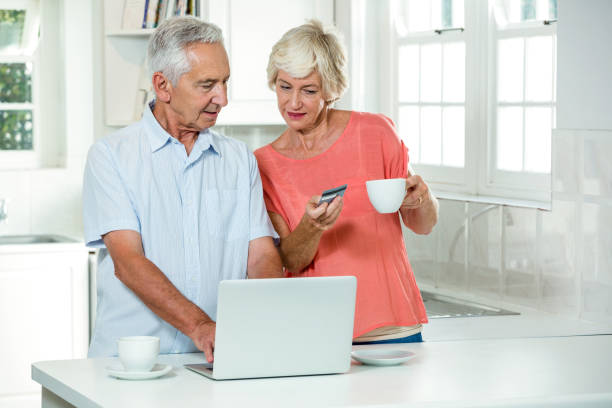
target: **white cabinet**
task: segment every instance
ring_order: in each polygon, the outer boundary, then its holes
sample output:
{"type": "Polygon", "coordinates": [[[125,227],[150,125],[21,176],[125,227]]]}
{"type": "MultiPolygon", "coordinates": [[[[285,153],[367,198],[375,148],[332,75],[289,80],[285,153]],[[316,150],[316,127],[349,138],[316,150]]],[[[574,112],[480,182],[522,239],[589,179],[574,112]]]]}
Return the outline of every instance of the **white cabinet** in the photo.
{"type": "Polygon", "coordinates": [[[0,245],[0,325],[1,329],[0,344],[0,407],[25,406],[40,406],[40,386],[31,380],[31,364],[36,361],[81,358],[86,358],[89,339],[87,249],[81,244],[0,245]]]}
{"type": "MultiPolygon", "coordinates": [[[[222,28],[230,61],[231,75],[228,91],[229,104],[223,110],[217,123],[221,125],[249,125],[280,124],[284,123],[277,109],[274,93],[267,88],[266,69],[269,54],[273,45],[289,28],[302,24],[308,19],[317,18],[325,24],[333,23],[334,0],[201,0],[202,18],[216,24],[222,28]]],[[[105,110],[106,126],[123,126],[136,120],[134,114],[141,68],[145,59],[147,43],[152,30],[121,30],[121,19],[124,0],[106,0],[104,4],[105,32],[104,36],[105,110]]]]}

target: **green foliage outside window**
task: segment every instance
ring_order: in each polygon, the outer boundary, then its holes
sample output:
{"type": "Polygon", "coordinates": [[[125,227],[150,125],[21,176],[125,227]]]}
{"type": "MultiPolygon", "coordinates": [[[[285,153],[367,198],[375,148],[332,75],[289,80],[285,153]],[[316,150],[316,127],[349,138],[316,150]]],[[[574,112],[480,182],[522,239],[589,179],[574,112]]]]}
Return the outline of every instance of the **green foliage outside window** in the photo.
{"type": "Polygon", "coordinates": [[[4,10],[0,10],[0,50],[12,46],[19,46],[21,43],[26,13],[25,10],[4,10]]]}
{"type": "MultiPolygon", "coordinates": [[[[32,110],[0,110],[0,150],[31,150],[33,147],[33,131],[32,110]]],[[[0,64],[0,103],[10,104],[11,103],[32,103],[32,89],[31,64],[27,63],[7,63],[5,64],[0,64]]]]}
{"type": "MultiPolygon", "coordinates": [[[[0,150],[33,150],[33,113],[31,109],[15,108],[9,104],[32,104],[32,64],[20,62],[8,63],[0,63],[0,104],[4,104],[4,109],[0,108],[0,150]]],[[[14,50],[18,50],[21,45],[26,14],[26,10],[8,10],[2,9],[0,13],[0,50],[9,56],[14,50]]]]}
{"type": "Polygon", "coordinates": [[[0,110],[0,150],[33,150],[33,122],[32,111],[28,110],[0,110]]]}
{"type": "Polygon", "coordinates": [[[19,63],[6,63],[4,64],[0,64],[0,103],[28,103],[32,102],[31,96],[32,80],[30,69],[31,69],[31,64],[19,63]]]}

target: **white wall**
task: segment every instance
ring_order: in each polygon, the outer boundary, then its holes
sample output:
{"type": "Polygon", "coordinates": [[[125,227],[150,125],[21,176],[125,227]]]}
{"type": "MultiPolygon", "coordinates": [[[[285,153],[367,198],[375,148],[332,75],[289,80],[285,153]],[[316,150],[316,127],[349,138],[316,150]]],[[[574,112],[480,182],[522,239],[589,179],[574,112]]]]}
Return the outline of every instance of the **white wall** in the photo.
{"type": "Polygon", "coordinates": [[[49,129],[41,129],[41,136],[61,141],[65,144],[65,159],[61,167],[14,171],[0,171],[0,197],[9,200],[9,216],[6,222],[0,224],[0,234],[53,233],[78,237],[82,236],[81,197],[82,174],[87,151],[93,140],[93,119],[92,2],[80,0],[63,0],[59,9],[60,39],[60,47],[64,51],[59,64],[63,67],[63,76],[55,79],[64,84],[62,92],[65,98],[58,97],[57,103],[65,106],[62,117],[57,120],[65,123],[62,134],[58,135],[46,133],[54,131],[49,129]]]}
{"type": "Polygon", "coordinates": [[[558,45],[558,88],[557,127],[561,129],[612,129],[612,112],[610,100],[612,93],[612,0],[559,0],[558,45]]]}

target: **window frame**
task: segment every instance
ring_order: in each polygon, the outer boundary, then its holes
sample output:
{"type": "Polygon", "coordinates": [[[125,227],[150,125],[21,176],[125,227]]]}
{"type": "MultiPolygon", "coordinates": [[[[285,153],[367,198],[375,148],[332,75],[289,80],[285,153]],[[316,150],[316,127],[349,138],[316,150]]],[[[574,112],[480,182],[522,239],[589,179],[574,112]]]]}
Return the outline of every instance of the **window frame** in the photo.
{"type": "MultiPolygon", "coordinates": [[[[531,102],[509,103],[509,105],[525,107],[545,106],[552,108],[552,117],[551,130],[554,129],[556,102],[556,26],[538,21],[532,21],[520,23],[510,23],[500,29],[496,29],[494,14],[491,9],[488,18],[488,42],[487,46],[488,88],[487,121],[487,168],[484,174],[488,177],[480,182],[486,195],[503,196],[513,198],[525,198],[538,201],[550,201],[551,173],[539,173],[526,171],[516,172],[502,170],[495,168],[496,153],[498,140],[496,135],[497,121],[497,109],[499,105],[496,98],[497,94],[497,41],[501,38],[523,38],[536,37],[544,35],[551,36],[553,41],[552,60],[553,67],[552,74],[552,99],[551,103],[539,102],[531,102]],[[526,177],[530,182],[526,187],[525,183],[526,177]]],[[[523,112],[523,132],[525,131],[524,110],[523,112]]],[[[523,157],[526,152],[523,145],[523,157]]],[[[523,59],[523,64],[527,63],[523,59]]]]}
{"type": "MultiPolygon", "coordinates": [[[[32,150],[0,150],[0,170],[13,170],[30,169],[40,167],[41,163],[40,132],[40,80],[39,76],[40,58],[39,47],[35,47],[29,55],[27,51],[27,47],[32,47],[31,43],[29,44],[23,44],[26,40],[22,38],[22,45],[20,53],[10,54],[0,54],[0,63],[32,63],[31,86],[31,95],[32,99],[30,103],[4,103],[0,102],[0,110],[30,110],[32,113],[32,150]]],[[[15,0],[0,0],[0,9],[9,10],[26,10],[26,15],[24,23],[24,35],[31,29],[32,21],[40,18],[38,1],[34,0],[29,0],[26,2],[15,0]]],[[[32,41],[31,37],[28,41],[32,41]]]]}
{"type": "MultiPolygon", "coordinates": [[[[464,1],[464,23],[463,40],[465,44],[465,117],[464,164],[463,168],[415,163],[411,164],[417,173],[421,174],[438,196],[455,198],[464,196],[466,200],[487,201],[498,203],[508,201],[515,205],[522,203],[529,207],[550,208],[551,194],[550,189],[551,177],[550,173],[508,172],[493,169],[497,143],[495,131],[497,103],[496,99],[497,67],[496,34],[498,30],[495,24],[494,10],[492,2],[464,1]],[[531,184],[525,185],[526,178],[531,184]]],[[[409,38],[415,42],[427,35],[433,37],[433,30],[425,33],[413,33],[400,37],[393,25],[391,50],[394,72],[390,86],[392,90],[392,110],[395,118],[399,118],[399,107],[405,105],[399,101],[399,91],[393,83],[398,84],[398,56],[400,46],[410,42],[409,38]]],[[[530,36],[543,35],[540,33],[552,33],[554,42],[553,61],[556,61],[556,26],[550,24],[546,25],[541,21],[506,24],[502,31],[507,33],[514,32],[523,32],[530,36]]],[[[553,70],[553,121],[555,117],[556,97],[556,70],[553,70]]],[[[444,41],[453,41],[449,38],[458,38],[456,31],[443,32],[438,37],[445,37],[444,41]]],[[[394,22],[394,16],[390,15],[390,21],[394,22]]]]}
{"type": "MultiPolygon", "coordinates": [[[[458,42],[464,42],[465,32],[451,31],[441,34],[437,34],[433,31],[422,32],[406,35],[403,39],[397,39],[393,48],[394,60],[398,61],[398,51],[401,46],[412,44],[440,44],[458,42]]],[[[426,169],[429,179],[436,183],[443,183],[453,185],[460,185],[465,181],[466,165],[464,157],[464,168],[440,165],[422,164],[414,164],[415,168],[420,169],[426,169]]],[[[440,108],[456,106],[463,106],[465,111],[467,111],[467,94],[463,103],[459,102],[444,102],[441,97],[440,102],[422,102],[408,103],[399,101],[399,90],[394,86],[394,101],[393,105],[394,113],[394,117],[399,118],[400,116],[399,111],[401,107],[406,106],[440,106],[440,108]]],[[[394,63],[396,73],[398,69],[397,62],[394,63]]],[[[419,120],[419,127],[422,125],[419,120]]],[[[399,121],[395,124],[399,125],[399,121]]]]}

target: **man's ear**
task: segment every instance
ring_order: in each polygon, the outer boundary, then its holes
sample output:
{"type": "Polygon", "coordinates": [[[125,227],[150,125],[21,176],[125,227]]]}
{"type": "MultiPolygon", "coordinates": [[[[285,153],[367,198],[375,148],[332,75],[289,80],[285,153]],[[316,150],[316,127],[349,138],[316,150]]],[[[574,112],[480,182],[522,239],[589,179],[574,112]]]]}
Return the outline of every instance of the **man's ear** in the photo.
{"type": "Polygon", "coordinates": [[[162,102],[169,103],[170,101],[172,90],[172,83],[160,72],[155,72],[152,78],[152,82],[153,88],[156,94],[156,99],[162,102]]]}

